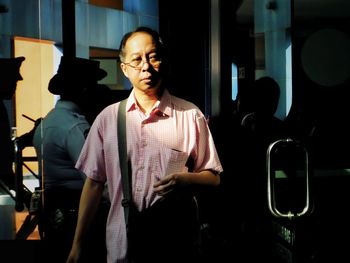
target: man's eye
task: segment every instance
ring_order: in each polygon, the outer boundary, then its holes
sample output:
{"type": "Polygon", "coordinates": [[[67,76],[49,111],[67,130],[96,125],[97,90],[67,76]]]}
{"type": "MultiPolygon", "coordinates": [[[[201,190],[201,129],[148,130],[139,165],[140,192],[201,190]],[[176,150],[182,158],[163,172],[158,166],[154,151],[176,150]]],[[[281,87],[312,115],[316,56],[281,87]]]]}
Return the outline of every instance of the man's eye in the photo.
{"type": "Polygon", "coordinates": [[[155,55],[150,55],[149,58],[150,61],[158,61],[160,59],[157,54],[153,54],[155,55]]]}
{"type": "Polygon", "coordinates": [[[142,58],[140,57],[136,58],[133,58],[132,61],[134,62],[138,62],[142,61],[142,58]]]}

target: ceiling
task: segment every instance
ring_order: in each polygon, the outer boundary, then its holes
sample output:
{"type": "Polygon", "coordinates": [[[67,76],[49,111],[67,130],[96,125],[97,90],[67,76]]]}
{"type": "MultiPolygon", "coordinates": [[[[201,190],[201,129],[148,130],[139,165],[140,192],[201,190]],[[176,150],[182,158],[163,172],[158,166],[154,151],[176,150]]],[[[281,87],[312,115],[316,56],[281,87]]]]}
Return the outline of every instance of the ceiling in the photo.
{"type": "MultiPolygon", "coordinates": [[[[292,0],[294,7],[294,18],[299,21],[314,21],[315,19],[319,19],[340,18],[338,19],[350,18],[350,0],[292,0]]],[[[237,21],[243,24],[247,24],[253,23],[254,9],[254,0],[242,0],[240,6],[237,11],[237,21]]],[[[282,0],[275,0],[267,1],[266,2],[271,4],[275,3],[278,9],[278,2],[282,0]]],[[[262,0],[256,0],[259,1],[264,1],[262,0]]]]}

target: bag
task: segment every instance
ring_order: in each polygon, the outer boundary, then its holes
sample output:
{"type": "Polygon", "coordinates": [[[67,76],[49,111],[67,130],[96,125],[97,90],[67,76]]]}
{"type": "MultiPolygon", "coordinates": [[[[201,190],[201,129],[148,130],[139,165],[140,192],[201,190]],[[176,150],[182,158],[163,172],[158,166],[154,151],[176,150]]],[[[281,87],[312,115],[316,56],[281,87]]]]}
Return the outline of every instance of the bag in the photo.
{"type": "Polygon", "coordinates": [[[127,230],[128,236],[128,249],[129,257],[132,262],[195,262],[198,257],[198,233],[199,227],[197,217],[196,205],[193,201],[193,197],[189,196],[171,194],[171,195],[157,202],[149,208],[139,212],[132,204],[129,208],[129,222],[127,230]],[[156,249],[155,254],[149,253],[156,249]]]}

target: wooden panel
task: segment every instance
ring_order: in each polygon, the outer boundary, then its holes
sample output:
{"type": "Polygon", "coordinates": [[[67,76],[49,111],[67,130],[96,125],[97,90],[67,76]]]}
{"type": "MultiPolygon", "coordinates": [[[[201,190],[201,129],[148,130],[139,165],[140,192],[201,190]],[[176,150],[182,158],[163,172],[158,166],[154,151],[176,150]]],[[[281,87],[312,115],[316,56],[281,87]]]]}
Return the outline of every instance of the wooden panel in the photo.
{"type": "Polygon", "coordinates": [[[121,10],[123,10],[123,0],[89,0],[89,4],[110,8],[121,10]]]}
{"type": "MultiPolygon", "coordinates": [[[[23,114],[35,120],[46,115],[54,106],[54,95],[49,92],[47,88],[49,81],[54,74],[54,42],[51,41],[20,37],[14,37],[14,57],[24,56],[26,58],[22,64],[20,70],[23,80],[18,81],[15,96],[15,121],[17,129],[17,137],[28,132],[34,128],[34,122],[24,117],[23,114]]],[[[36,156],[35,151],[33,147],[26,147],[23,152],[23,156],[36,156]]],[[[37,169],[37,162],[31,162],[27,165],[36,172],[37,169]]],[[[29,171],[23,171],[24,175],[29,171]]]]}
{"type": "Polygon", "coordinates": [[[90,58],[117,58],[119,54],[120,53],[116,50],[100,48],[90,48],[90,58]]]}

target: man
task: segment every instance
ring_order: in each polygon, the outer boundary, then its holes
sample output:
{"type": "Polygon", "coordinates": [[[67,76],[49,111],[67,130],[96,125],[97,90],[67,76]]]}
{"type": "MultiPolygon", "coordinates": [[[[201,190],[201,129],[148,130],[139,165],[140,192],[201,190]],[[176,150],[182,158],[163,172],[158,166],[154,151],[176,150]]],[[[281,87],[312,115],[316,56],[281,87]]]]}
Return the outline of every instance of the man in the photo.
{"type": "Polygon", "coordinates": [[[117,113],[120,103],[112,104],[100,113],[91,128],[76,166],[87,175],[80,201],[78,223],[68,263],[78,262],[81,253],[84,236],[97,209],[96,203],[100,200],[105,182],[107,181],[111,206],[108,216],[106,234],[108,263],[121,262],[156,262],[180,262],[195,259],[193,227],[191,206],[186,196],[199,188],[219,186],[222,169],[205,117],[197,107],[189,102],[171,95],[164,84],[162,67],[163,57],[163,46],[157,33],[149,28],[142,27],[125,35],[121,42],[120,51],[121,68],[124,74],[130,81],[133,88],[126,104],[127,156],[131,164],[132,205],[129,209],[137,211],[129,216],[131,221],[128,238],[126,228],[122,204],[123,194],[118,150],[117,121],[117,113]],[[132,251],[128,250],[128,243],[132,245],[132,251]]]}
{"type": "Polygon", "coordinates": [[[17,87],[17,82],[23,79],[20,73],[20,69],[22,62],[26,59],[23,57],[19,57],[15,58],[0,58],[0,183],[3,183],[2,186],[8,188],[7,190],[15,190],[15,177],[13,169],[14,155],[14,145],[11,138],[11,129],[7,111],[3,100],[8,100],[12,99],[17,87]]]}
{"type": "Polygon", "coordinates": [[[62,56],[57,73],[49,82],[48,89],[51,93],[60,96],[55,106],[42,120],[35,130],[33,142],[39,161],[39,178],[44,188],[43,203],[43,217],[42,224],[43,236],[48,245],[50,262],[63,262],[67,257],[74,233],[80,196],[85,179],[84,173],[75,168],[75,165],[90,128],[88,120],[90,110],[86,107],[95,98],[98,91],[98,81],[106,76],[106,72],[99,68],[99,62],[81,58],[69,57],[62,56]]]}

